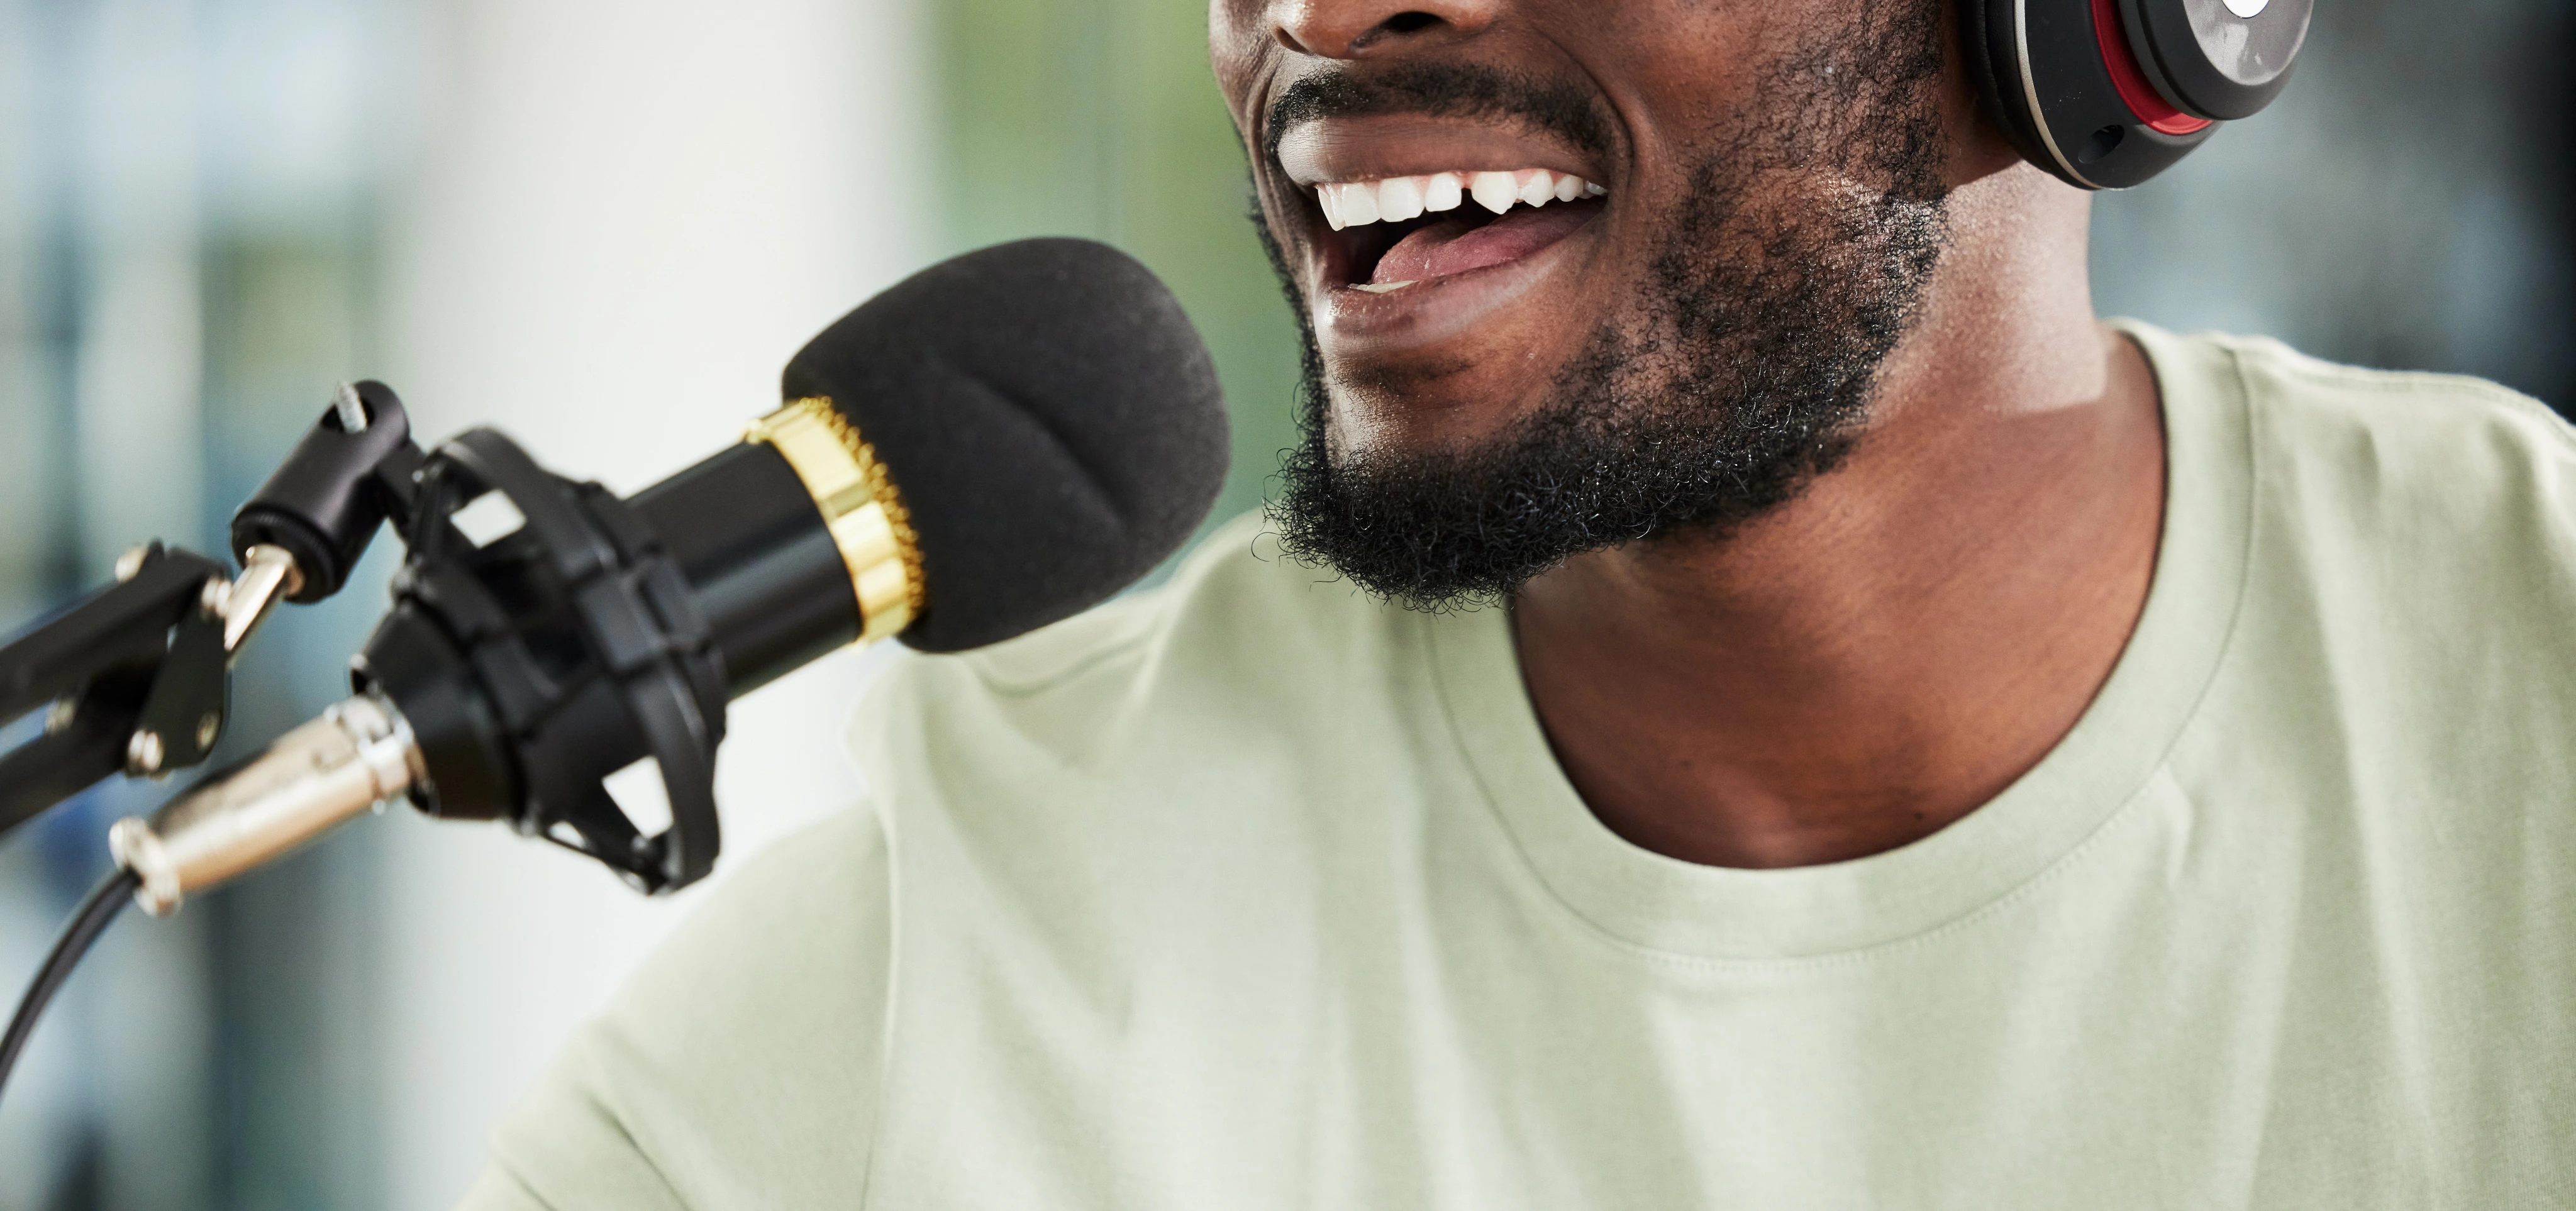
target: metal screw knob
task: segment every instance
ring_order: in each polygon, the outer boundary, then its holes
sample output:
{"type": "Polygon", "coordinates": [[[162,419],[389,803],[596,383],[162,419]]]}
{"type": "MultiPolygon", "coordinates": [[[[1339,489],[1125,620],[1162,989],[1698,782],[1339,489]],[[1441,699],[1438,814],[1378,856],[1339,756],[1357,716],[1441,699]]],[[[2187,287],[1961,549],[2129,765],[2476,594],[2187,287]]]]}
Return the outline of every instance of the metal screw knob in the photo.
{"type": "Polygon", "coordinates": [[[136,774],[151,774],[159,772],[165,759],[165,748],[163,740],[157,732],[146,730],[137,730],[130,739],[127,757],[129,771],[136,774]]]}

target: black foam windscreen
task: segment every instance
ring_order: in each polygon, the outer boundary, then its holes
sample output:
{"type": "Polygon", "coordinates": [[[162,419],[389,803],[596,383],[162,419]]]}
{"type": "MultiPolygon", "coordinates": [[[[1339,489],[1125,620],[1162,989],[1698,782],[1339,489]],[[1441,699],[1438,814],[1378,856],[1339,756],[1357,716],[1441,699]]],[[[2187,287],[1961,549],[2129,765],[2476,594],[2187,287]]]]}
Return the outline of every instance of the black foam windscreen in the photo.
{"type": "Polygon", "coordinates": [[[1083,611],[1134,582],[1185,541],[1207,514],[1224,477],[1230,448],[1227,420],[1211,358],[1175,299],[1143,265],[1105,245],[1076,239],[1037,239],[995,246],[939,264],[878,295],[819,334],[787,365],[783,380],[785,398],[828,397],[876,449],[910,512],[921,550],[927,608],[900,636],[918,650],[949,653],[997,642],[1083,611]]]}

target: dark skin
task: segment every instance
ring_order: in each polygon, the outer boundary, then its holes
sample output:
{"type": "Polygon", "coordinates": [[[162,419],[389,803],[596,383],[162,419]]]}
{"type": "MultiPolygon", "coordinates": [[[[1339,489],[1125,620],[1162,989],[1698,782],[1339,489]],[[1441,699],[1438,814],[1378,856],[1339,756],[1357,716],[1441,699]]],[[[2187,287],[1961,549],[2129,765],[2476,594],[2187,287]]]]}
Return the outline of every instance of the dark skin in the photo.
{"type": "MultiPolygon", "coordinates": [[[[1882,369],[1867,428],[1851,457],[1788,504],[1729,534],[1674,536],[1582,555],[1530,582],[1510,611],[1526,686],[1561,766],[1604,824],[1640,847],[1694,863],[1771,869],[1855,859],[1916,841],[1969,814],[2034,766],[2067,734],[2108,676],[2145,604],[2162,519],[2165,453],[2155,383],[2143,356],[2094,317],[2086,272],[2087,197],[2020,163],[2000,135],[1980,122],[1953,47],[1944,108],[1952,235],[1914,325],[1882,369]]],[[[1577,358],[1592,319],[1623,307],[1651,239],[1688,200],[1685,167],[1762,110],[1756,80],[1793,33],[1845,18],[1837,0],[1697,3],[1671,0],[1212,0],[1211,41],[1215,72],[1250,146],[1276,92],[1307,73],[1382,71],[1414,59],[1455,58],[1589,87],[1614,120],[1616,145],[1605,157],[1508,124],[1397,116],[1327,120],[1304,132],[1307,175],[1335,181],[1460,169],[1550,168],[1609,186],[1605,208],[1507,301],[1451,323],[1433,295],[1418,322],[1337,328],[1328,309],[1346,292],[1310,184],[1256,153],[1255,178],[1266,221],[1317,307],[1335,453],[1437,448],[1485,440],[1536,408],[1553,371],[1577,358]]],[[[1829,198],[1832,181],[1783,182],[1829,198]]]]}

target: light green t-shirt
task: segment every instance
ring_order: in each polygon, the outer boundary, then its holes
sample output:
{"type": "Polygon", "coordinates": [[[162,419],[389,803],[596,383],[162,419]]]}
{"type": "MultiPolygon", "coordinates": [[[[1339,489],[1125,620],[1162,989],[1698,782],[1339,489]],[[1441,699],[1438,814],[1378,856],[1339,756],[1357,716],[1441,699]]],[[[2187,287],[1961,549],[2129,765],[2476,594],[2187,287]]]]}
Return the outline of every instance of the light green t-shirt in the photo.
{"type": "Polygon", "coordinates": [[[2528,1208],[2576,1204],[2576,441],[2539,405],[2475,381],[2325,366],[2271,342],[2136,331],[2164,390],[2169,504],[2150,600],[2116,671],[2064,742],[2001,797],[1929,839],[1861,860],[1785,871],[1701,868],[1630,847],[1591,817],[1554,763],[1523,690],[1503,615],[1406,613],[1273,555],[1248,522],[1214,537],[1170,585],[981,654],[907,661],[870,695],[850,733],[874,803],[767,854],[707,904],[502,1128],[470,1208],[1329,1209],[1524,1211],[1606,1208],[2528,1208]]]}

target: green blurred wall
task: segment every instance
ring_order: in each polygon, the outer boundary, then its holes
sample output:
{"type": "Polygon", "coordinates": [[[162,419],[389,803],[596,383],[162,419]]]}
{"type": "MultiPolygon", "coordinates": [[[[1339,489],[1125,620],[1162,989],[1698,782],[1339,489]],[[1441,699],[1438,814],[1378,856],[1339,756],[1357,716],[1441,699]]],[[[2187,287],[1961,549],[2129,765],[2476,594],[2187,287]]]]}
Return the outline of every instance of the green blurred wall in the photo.
{"type": "Polygon", "coordinates": [[[940,60],[947,238],[957,250],[1033,235],[1078,235],[1104,240],[1141,259],[1172,287],[1213,351],[1234,420],[1234,464],[1216,513],[1218,520],[1257,506],[1282,449],[1293,441],[1293,396],[1299,360],[1293,320],[1251,229],[1245,160],[1207,64],[1204,4],[1195,0],[941,0],[933,6],[940,60]]]}

